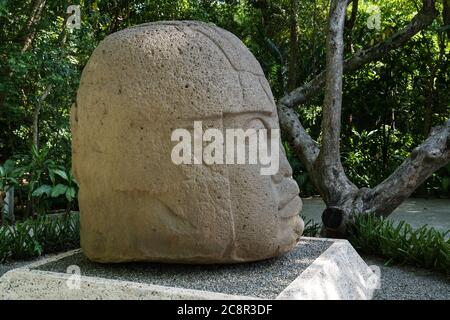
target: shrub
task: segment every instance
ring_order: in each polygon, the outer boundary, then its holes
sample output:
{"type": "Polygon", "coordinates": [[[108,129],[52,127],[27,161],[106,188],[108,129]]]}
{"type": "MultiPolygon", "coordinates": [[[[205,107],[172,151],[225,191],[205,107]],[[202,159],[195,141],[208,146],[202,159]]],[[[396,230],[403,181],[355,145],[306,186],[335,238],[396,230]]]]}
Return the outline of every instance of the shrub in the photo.
{"type": "Polygon", "coordinates": [[[303,236],[310,237],[314,237],[318,236],[319,232],[320,232],[321,226],[319,223],[315,223],[314,220],[310,219],[306,219],[306,217],[302,215],[301,216],[305,224],[304,227],[303,236]]]}
{"type": "Polygon", "coordinates": [[[80,228],[78,215],[68,215],[52,217],[47,215],[42,215],[35,219],[29,219],[23,222],[12,225],[0,226],[0,261],[25,259],[39,256],[44,253],[49,253],[61,251],[79,247],[79,230],[80,228]]]}
{"type": "Polygon", "coordinates": [[[434,269],[450,275],[450,238],[446,237],[450,231],[442,232],[426,225],[414,230],[410,224],[403,221],[396,223],[390,220],[383,218],[378,218],[372,214],[370,215],[355,215],[354,222],[350,229],[350,233],[349,240],[357,250],[364,253],[377,255],[388,259],[387,264],[392,263],[410,264],[415,266],[434,269]]]}

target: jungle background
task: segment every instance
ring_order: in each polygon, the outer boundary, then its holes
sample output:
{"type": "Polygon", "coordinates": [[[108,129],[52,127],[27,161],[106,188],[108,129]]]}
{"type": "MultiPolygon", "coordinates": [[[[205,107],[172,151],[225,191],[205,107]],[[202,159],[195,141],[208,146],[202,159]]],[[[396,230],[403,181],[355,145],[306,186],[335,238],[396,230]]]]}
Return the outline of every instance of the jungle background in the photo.
{"type": "MultiPolygon", "coordinates": [[[[321,0],[228,0],[222,1],[192,0],[104,1],[100,0],[72,1],[39,0],[23,1],[0,0],[0,208],[8,189],[14,186],[14,216],[2,219],[21,219],[41,213],[56,210],[68,211],[77,209],[77,185],[70,170],[71,162],[70,108],[75,99],[81,73],[89,57],[100,41],[113,32],[141,23],[162,20],[198,20],[211,22],[237,35],[258,59],[269,81],[276,100],[309,80],[325,68],[325,43],[329,1],[321,0]],[[68,5],[80,5],[81,28],[71,28],[66,25],[72,14],[67,12],[68,5]]],[[[449,70],[450,0],[439,0],[436,5],[440,14],[429,27],[420,32],[398,49],[390,51],[379,60],[365,65],[344,77],[344,87],[341,148],[344,167],[349,178],[360,187],[373,187],[388,176],[430,132],[431,127],[442,123],[450,117],[449,70]]],[[[388,37],[408,23],[421,7],[420,0],[353,0],[358,4],[354,15],[350,4],[345,31],[345,55],[349,56],[360,48],[368,47],[388,37]]],[[[450,164],[435,173],[412,195],[418,197],[450,197],[450,164]]],[[[319,137],[323,94],[319,94],[296,110],[303,125],[313,137],[319,137]]],[[[317,193],[301,163],[286,147],[302,196],[311,196],[317,193]]]]}

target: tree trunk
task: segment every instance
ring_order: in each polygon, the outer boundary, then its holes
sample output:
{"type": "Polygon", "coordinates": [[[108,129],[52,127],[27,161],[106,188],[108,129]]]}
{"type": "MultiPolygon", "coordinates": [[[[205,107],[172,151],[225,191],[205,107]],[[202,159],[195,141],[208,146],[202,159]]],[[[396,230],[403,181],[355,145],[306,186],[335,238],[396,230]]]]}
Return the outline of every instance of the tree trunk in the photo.
{"type": "Polygon", "coordinates": [[[33,136],[33,146],[34,144],[37,150],[39,149],[39,116],[42,105],[47,97],[50,93],[52,87],[50,84],[44,91],[44,92],[40,98],[33,112],[32,130],[33,136]]]}
{"type": "Polygon", "coordinates": [[[41,106],[39,103],[35,108],[33,112],[32,129],[32,135],[33,133],[32,139],[32,143],[36,148],[38,151],[39,147],[39,115],[41,106]]]}
{"type": "MultiPolygon", "coordinates": [[[[18,35],[17,42],[19,42],[22,53],[26,52],[31,46],[35,38],[37,31],[37,25],[42,17],[42,13],[46,3],[46,0],[34,0],[32,4],[32,9],[30,14],[24,27],[18,35]]],[[[4,92],[0,92],[0,107],[2,109],[6,94],[4,92]]],[[[13,74],[11,70],[9,73],[9,78],[13,74]]]]}
{"type": "Polygon", "coordinates": [[[289,53],[288,70],[288,76],[287,87],[288,91],[294,90],[296,86],[297,72],[296,67],[298,63],[298,45],[297,22],[298,0],[290,0],[290,19],[289,23],[290,33],[289,53]]]}
{"type": "MultiPolygon", "coordinates": [[[[43,103],[50,93],[52,89],[52,85],[48,85],[44,90],[43,94],[39,99],[37,104],[33,112],[32,127],[32,131],[33,135],[32,140],[34,146],[35,144],[37,151],[39,148],[39,116],[43,103]]],[[[67,39],[67,32],[66,23],[70,15],[71,14],[66,14],[64,21],[62,25],[62,29],[58,37],[58,41],[61,48],[65,46],[67,39]]],[[[63,58],[65,54],[61,54],[61,58],[63,58]]]]}
{"type": "Polygon", "coordinates": [[[434,92],[434,80],[435,76],[434,71],[428,80],[427,78],[427,83],[425,89],[424,88],[425,99],[424,122],[423,129],[424,137],[428,135],[430,131],[432,123],[434,92]]]}
{"type": "Polygon", "coordinates": [[[432,126],[433,114],[434,107],[435,101],[435,82],[437,74],[437,71],[445,53],[443,51],[441,45],[439,45],[440,49],[439,57],[437,61],[434,61],[432,57],[432,51],[428,42],[427,47],[429,55],[428,63],[427,64],[431,74],[427,77],[426,84],[424,90],[425,101],[424,120],[423,132],[425,137],[429,134],[432,126]]]}
{"type": "Polygon", "coordinates": [[[6,190],[6,195],[4,201],[4,211],[5,215],[7,218],[9,223],[13,224],[15,223],[14,206],[14,187],[9,187],[7,191],[6,190]]]}
{"type": "MultiPolygon", "coordinates": [[[[340,139],[342,92],[342,80],[345,66],[355,68],[362,65],[362,61],[369,61],[375,56],[380,57],[384,49],[397,47],[392,39],[386,44],[377,45],[375,51],[368,50],[370,58],[361,54],[343,61],[343,36],[346,8],[349,1],[345,0],[332,0],[331,4],[326,45],[327,52],[326,71],[322,74],[325,84],[325,95],[323,107],[322,130],[322,143],[321,147],[308,134],[301,124],[295,111],[291,109],[300,99],[298,94],[285,97],[280,100],[277,106],[281,127],[294,152],[304,164],[314,184],[321,195],[327,206],[322,215],[323,228],[322,235],[333,237],[345,237],[348,223],[352,221],[353,215],[374,213],[379,216],[388,216],[418,187],[437,170],[450,162],[450,119],[444,124],[431,130],[430,136],[420,145],[413,150],[411,154],[394,173],[373,189],[367,188],[357,188],[346,176],[340,158],[340,139]]],[[[423,17],[424,11],[430,13],[433,20],[436,15],[433,1],[425,0],[422,12],[418,14],[410,26],[393,36],[396,40],[410,38],[412,33],[416,33],[419,24],[423,27],[423,17]]],[[[318,80],[317,76],[312,82],[318,84],[318,80]]]]}
{"type": "Polygon", "coordinates": [[[358,6],[359,0],[352,0],[352,8],[351,15],[349,19],[345,21],[345,28],[348,32],[348,37],[349,39],[347,49],[352,53],[354,53],[353,44],[353,38],[352,33],[356,20],[358,10],[358,6]]]}

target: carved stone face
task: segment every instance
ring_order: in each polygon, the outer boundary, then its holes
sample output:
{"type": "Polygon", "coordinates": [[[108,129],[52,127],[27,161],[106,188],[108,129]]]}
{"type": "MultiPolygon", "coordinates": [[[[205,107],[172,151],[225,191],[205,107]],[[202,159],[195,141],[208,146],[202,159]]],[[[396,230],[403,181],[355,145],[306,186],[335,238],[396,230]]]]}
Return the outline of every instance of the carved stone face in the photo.
{"type": "Polygon", "coordinates": [[[84,70],[77,96],[77,104],[72,108],[73,168],[80,186],[79,200],[81,216],[81,243],[87,257],[98,262],[149,261],[194,263],[225,263],[258,260],[277,256],[295,247],[303,230],[303,222],[298,216],[301,206],[297,185],[291,177],[292,172],[282,149],[280,153],[280,166],[277,175],[265,176],[260,174],[260,165],[188,164],[175,165],[171,160],[171,151],[175,143],[171,141],[171,134],[177,127],[192,130],[194,121],[202,121],[203,127],[224,130],[228,128],[279,128],[275,104],[268,84],[258,62],[238,38],[223,29],[198,22],[161,22],[141,25],[110,35],[95,50],[84,70]]]}

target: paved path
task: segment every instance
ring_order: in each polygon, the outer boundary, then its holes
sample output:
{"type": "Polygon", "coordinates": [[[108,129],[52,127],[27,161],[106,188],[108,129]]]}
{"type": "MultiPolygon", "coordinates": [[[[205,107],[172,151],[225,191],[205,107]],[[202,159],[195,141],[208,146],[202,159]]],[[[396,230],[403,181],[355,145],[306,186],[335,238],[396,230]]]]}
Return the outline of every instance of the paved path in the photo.
{"type": "MultiPolygon", "coordinates": [[[[412,225],[412,227],[417,228],[426,224],[442,231],[446,231],[450,229],[450,199],[431,199],[433,200],[411,198],[407,200],[390,215],[389,218],[395,221],[401,221],[403,220],[412,225]]],[[[303,206],[302,215],[306,216],[307,219],[312,219],[316,222],[321,222],[321,215],[325,207],[325,205],[321,198],[307,198],[303,200],[303,206]]]]}

